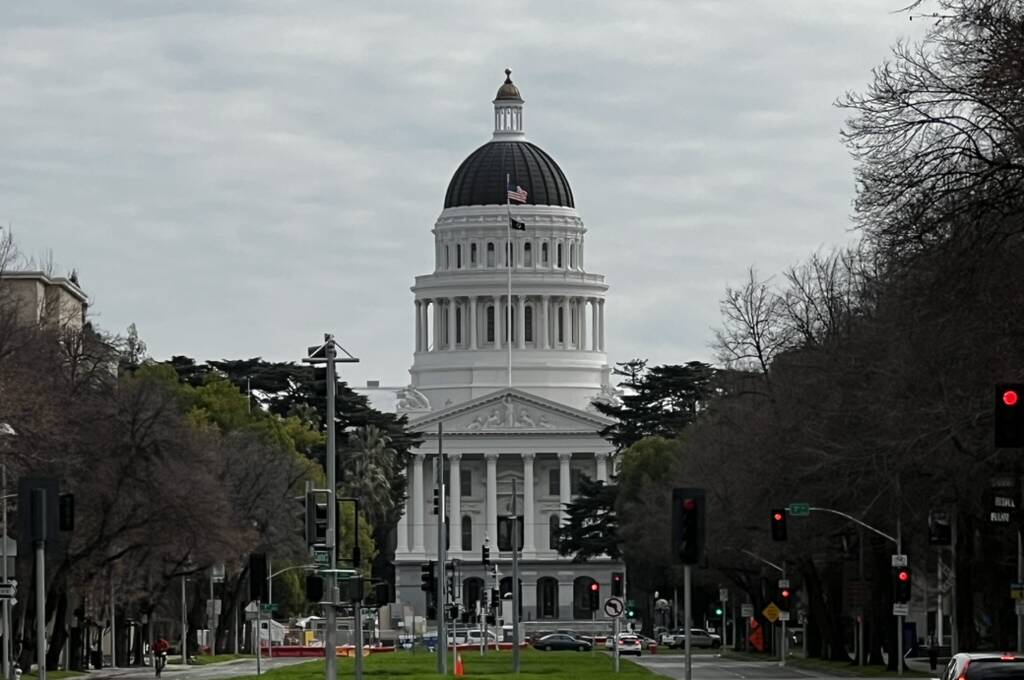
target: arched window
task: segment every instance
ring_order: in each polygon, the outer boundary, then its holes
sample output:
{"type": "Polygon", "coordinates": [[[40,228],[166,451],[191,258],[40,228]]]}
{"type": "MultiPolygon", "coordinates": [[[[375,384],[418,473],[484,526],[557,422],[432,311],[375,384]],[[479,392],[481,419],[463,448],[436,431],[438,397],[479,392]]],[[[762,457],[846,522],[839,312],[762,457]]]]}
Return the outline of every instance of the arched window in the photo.
{"type": "Polygon", "coordinates": [[[472,518],[467,515],[462,517],[461,524],[461,549],[464,551],[469,551],[473,549],[472,544],[472,518]]]}
{"type": "Polygon", "coordinates": [[[558,618],[558,580],[552,577],[543,577],[537,580],[537,617],[543,619],[554,619],[558,618]]]}
{"type": "Polygon", "coordinates": [[[524,267],[532,267],[533,263],[532,244],[528,242],[524,244],[524,267]]]}
{"type": "Polygon", "coordinates": [[[558,533],[560,526],[560,515],[556,513],[549,516],[549,549],[554,550],[558,550],[558,533]]]}
{"type": "Polygon", "coordinates": [[[472,577],[466,579],[463,583],[462,603],[472,611],[475,607],[476,603],[481,601],[484,590],[484,580],[478,577],[472,577]]]}
{"type": "Polygon", "coordinates": [[[455,308],[455,318],[456,336],[455,340],[456,344],[462,343],[462,310],[460,306],[456,305],[455,308]]]}
{"type": "Polygon", "coordinates": [[[456,269],[462,269],[462,245],[457,243],[456,248],[456,269]]]}
{"type": "Polygon", "coordinates": [[[541,245],[541,265],[546,266],[549,262],[549,246],[548,242],[543,242],[541,245]]]}
{"type": "Polygon", "coordinates": [[[533,310],[532,305],[527,305],[524,312],[525,326],[525,342],[533,342],[533,310]]]}
{"type": "Polygon", "coordinates": [[[487,342],[491,343],[495,342],[495,309],[494,305],[487,305],[486,322],[487,326],[486,333],[487,342]]]}
{"type": "Polygon", "coordinates": [[[562,249],[562,244],[558,243],[556,246],[556,268],[562,268],[563,264],[562,249]]]}
{"type": "Polygon", "coordinates": [[[487,242],[487,256],[486,266],[489,268],[495,268],[495,244],[492,242],[487,242]]]}
{"type": "Polygon", "coordinates": [[[474,268],[477,264],[477,243],[471,243],[470,248],[470,266],[474,268]]]}
{"type": "Polygon", "coordinates": [[[570,269],[575,269],[576,265],[576,249],[575,244],[571,244],[569,250],[569,263],[570,269]]]}

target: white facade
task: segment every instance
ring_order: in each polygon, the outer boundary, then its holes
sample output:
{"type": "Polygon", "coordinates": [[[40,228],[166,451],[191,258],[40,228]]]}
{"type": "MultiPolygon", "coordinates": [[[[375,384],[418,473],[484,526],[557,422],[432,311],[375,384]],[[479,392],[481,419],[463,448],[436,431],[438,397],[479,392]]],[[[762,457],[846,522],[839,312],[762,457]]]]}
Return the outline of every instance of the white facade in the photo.
{"type": "MultiPolygon", "coordinates": [[[[526,228],[510,232],[506,204],[454,205],[444,209],[434,225],[434,272],[415,278],[413,352],[410,386],[399,391],[397,407],[426,438],[408,469],[409,495],[405,516],[398,527],[396,558],[399,600],[422,616],[424,605],[419,566],[437,556],[437,517],[432,513],[439,425],[443,427],[443,452],[448,463],[449,557],[461,561],[457,599],[472,610],[481,589],[498,586],[481,564],[481,545],[488,540],[492,561],[506,577],[501,592],[510,591],[510,518],[514,506],[522,524],[521,575],[524,619],[591,619],[587,591],[592,578],[601,585],[602,600],[609,595],[611,573],[623,567],[607,559],[580,565],[558,555],[550,538],[582,476],[606,481],[611,473],[611,446],[598,433],[612,422],[594,410],[594,400],[616,400],[604,343],[607,286],[602,275],[585,270],[584,225],[569,199],[566,205],[511,205],[512,216],[526,228]],[[511,297],[505,256],[509,234],[512,242],[511,297]]],[[[493,143],[524,142],[522,100],[509,78],[495,101],[493,143]]],[[[511,183],[532,192],[524,170],[511,183]]]]}

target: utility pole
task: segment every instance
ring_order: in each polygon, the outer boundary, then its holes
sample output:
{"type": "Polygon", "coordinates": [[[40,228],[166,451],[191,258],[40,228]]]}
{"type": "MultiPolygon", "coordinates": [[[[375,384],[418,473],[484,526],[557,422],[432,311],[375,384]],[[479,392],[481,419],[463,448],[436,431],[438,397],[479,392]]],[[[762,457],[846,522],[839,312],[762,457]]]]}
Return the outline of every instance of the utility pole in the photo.
{"type": "Polygon", "coordinates": [[[436,588],[437,599],[438,632],[437,655],[437,673],[441,675],[447,675],[447,658],[448,646],[446,621],[447,607],[446,587],[447,583],[446,572],[446,527],[445,516],[446,512],[444,474],[445,469],[443,447],[443,423],[438,423],[438,453],[435,468],[436,477],[435,481],[438,494],[438,507],[437,530],[438,547],[437,552],[438,557],[437,584],[436,588]]]}
{"type": "Polygon", "coordinates": [[[519,550],[517,504],[517,488],[516,479],[513,477],[512,502],[512,591],[513,645],[512,654],[514,675],[520,673],[519,619],[520,607],[519,578],[519,565],[518,554],[519,550]]]}
{"type": "Polygon", "coordinates": [[[335,404],[336,396],[336,363],[356,363],[360,361],[337,343],[332,333],[325,333],[323,344],[309,348],[309,355],[302,361],[313,364],[324,364],[326,369],[326,461],[328,488],[328,519],[327,540],[329,569],[327,583],[329,602],[326,613],[325,650],[325,680],[336,680],[337,676],[337,610],[339,599],[337,572],[337,548],[336,541],[338,521],[337,515],[336,426],[335,404]],[[339,349],[345,356],[337,355],[339,349]]]}

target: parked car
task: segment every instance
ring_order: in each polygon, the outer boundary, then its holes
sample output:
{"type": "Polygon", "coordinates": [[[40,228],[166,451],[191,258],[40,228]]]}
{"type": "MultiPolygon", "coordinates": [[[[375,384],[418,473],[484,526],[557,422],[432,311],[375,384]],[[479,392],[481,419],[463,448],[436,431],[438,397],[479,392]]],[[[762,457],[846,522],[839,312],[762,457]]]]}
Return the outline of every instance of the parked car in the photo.
{"type": "Polygon", "coordinates": [[[540,651],[561,651],[565,650],[588,651],[592,650],[592,645],[588,642],[564,633],[555,633],[542,637],[533,643],[534,648],[540,651]]]}
{"type": "MultiPolygon", "coordinates": [[[[693,628],[691,631],[691,648],[709,648],[716,649],[722,646],[721,637],[714,633],[710,633],[703,629],[693,628]]],[[[683,630],[676,631],[662,634],[659,644],[674,649],[681,649],[685,647],[685,634],[683,630]]]]}
{"type": "Polygon", "coordinates": [[[1017,655],[1012,653],[1001,654],[985,653],[961,653],[955,655],[950,661],[942,676],[942,680],[1011,680],[1024,677],[1024,656],[1017,655]]]}

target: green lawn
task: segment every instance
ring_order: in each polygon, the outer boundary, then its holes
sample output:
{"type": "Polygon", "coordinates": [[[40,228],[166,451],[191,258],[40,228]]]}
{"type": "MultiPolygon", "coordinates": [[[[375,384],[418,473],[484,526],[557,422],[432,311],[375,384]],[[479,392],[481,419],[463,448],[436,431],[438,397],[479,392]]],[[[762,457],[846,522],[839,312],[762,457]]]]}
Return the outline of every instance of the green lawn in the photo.
{"type": "MultiPolygon", "coordinates": [[[[75,671],[61,671],[49,671],[45,674],[48,679],[57,680],[86,675],[86,673],[75,671]]],[[[38,677],[36,673],[24,673],[23,678],[34,678],[38,677]]]]}
{"type": "MultiPolygon", "coordinates": [[[[630,661],[622,660],[620,675],[615,674],[611,657],[602,653],[558,652],[538,652],[528,648],[522,651],[520,677],[524,680],[610,680],[623,676],[655,678],[653,674],[630,661]]],[[[377,654],[364,658],[364,675],[381,678],[399,677],[403,680],[436,680],[436,656],[432,653],[400,651],[395,653],[377,654]]],[[[482,658],[477,650],[463,654],[465,676],[480,679],[493,678],[504,678],[512,675],[512,656],[510,651],[489,652],[482,658]]],[[[263,674],[275,680],[322,680],[324,673],[323,660],[273,670],[263,674]]],[[[339,676],[352,674],[353,659],[339,658],[339,676]]],[[[449,674],[451,674],[451,658],[449,657],[449,674]]]]}

